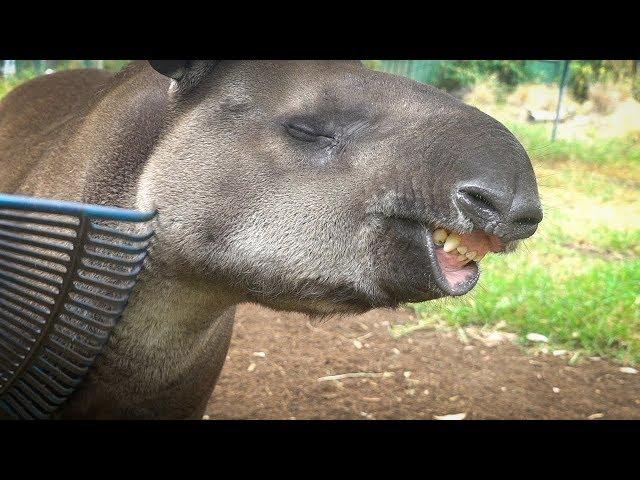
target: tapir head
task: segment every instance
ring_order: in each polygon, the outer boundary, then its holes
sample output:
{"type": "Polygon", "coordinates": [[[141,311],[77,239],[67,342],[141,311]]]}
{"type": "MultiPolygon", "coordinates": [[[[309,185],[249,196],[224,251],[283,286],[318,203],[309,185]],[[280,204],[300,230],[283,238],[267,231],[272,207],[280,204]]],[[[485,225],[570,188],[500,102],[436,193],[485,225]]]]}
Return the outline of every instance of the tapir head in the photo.
{"type": "Polygon", "coordinates": [[[156,61],[148,74],[169,76],[165,131],[139,180],[138,206],[159,209],[157,257],[173,275],[202,279],[245,300],[258,302],[274,308],[320,314],[351,312],[463,294],[474,288],[479,276],[478,263],[486,253],[512,250],[517,240],[533,235],[542,216],[535,177],[526,151],[500,122],[435,88],[392,75],[370,71],[358,62],[332,61],[156,61]]]}

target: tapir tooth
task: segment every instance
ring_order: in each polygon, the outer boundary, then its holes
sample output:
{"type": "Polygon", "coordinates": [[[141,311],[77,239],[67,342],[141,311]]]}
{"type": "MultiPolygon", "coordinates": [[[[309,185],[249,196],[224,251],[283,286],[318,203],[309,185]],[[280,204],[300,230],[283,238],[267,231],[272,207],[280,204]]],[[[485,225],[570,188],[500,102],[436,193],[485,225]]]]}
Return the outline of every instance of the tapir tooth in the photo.
{"type": "Polygon", "coordinates": [[[448,235],[446,231],[443,229],[438,229],[433,232],[433,237],[434,243],[439,244],[437,245],[442,245],[444,244],[446,240],[448,235]]]}
{"type": "Polygon", "coordinates": [[[458,234],[454,233],[451,233],[447,238],[443,247],[444,251],[448,253],[452,251],[460,244],[461,238],[458,234]]]}

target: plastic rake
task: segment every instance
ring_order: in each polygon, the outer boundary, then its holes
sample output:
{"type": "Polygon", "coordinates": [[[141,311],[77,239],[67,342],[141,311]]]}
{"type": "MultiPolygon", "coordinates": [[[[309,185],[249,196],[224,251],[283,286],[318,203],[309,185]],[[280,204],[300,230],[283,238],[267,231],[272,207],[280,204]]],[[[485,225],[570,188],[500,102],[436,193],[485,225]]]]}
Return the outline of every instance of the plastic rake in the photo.
{"type": "Polygon", "coordinates": [[[121,316],[144,263],[153,234],[151,222],[156,212],[143,212],[119,208],[12,195],[0,194],[0,418],[37,419],[48,418],[71,394],[91,367],[121,316]]]}

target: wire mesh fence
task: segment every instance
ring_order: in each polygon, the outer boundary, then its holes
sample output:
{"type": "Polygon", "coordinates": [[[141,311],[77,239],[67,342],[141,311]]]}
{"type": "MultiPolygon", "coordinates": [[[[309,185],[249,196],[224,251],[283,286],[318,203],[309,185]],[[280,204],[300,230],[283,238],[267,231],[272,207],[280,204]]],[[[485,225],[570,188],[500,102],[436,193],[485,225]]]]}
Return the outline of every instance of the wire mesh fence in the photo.
{"type": "MultiPolygon", "coordinates": [[[[457,68],[463,71],[474,63],[478,65],[482,62],[497,62],[485,60],[464,62],[452,60],[380,60],[371,62],[372,68],[394,74],[402,75],[423,83],[437,84],[442,76],[446,75],[450,69],[457,68]]],[[[522,78],[532,82],[551,84],[558,83],[561,79],[564,61],[558,60],[520,60],[522,78]]]]}
{"type": "MultiPolygon", "coordinates": [[[[118,70],[128,62],[125,60],[0,60],[0,75],[5,76],[20,75],[26,72],[38,75],[51,71],[74,68],[105,68],[111,70],[118,70]]],[[[376,69],[391,73],[405,76],[424,83],[436,83],[439,76],[456,61],[446,60],[380,60],[373,62],[376,69]]],[[[553,60],[522,60],[524,75],[534,81],[545,83],[557,83],[560,79],[562,71],[562,62],[553,60]]]]}

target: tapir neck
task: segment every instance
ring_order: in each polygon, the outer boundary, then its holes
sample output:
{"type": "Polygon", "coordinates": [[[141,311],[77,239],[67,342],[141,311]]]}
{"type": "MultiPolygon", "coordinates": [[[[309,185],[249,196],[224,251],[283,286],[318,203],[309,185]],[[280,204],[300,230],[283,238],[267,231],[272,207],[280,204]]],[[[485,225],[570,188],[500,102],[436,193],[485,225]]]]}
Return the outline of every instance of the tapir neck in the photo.
{"type": "Polygon", "coordinates": [[[133,207],[138,179],[166,125],[167,120],[166,107],[169,84],[167,79],[153,72],[147,64],[143,62],[134,64],[118,74],[107,87],[84,121],[83,128],[87,131],[84,137],[89,144],[87,150],[91,152],[91,160],[88,164],[83,199],[88,202],[133,207]]]}
{"type": "Polygon", "coordinates": [[[76,393],[75,401],[62,412],[62,417],[79,418],[197,418],[202,415],[224,363],[229,346],[235,310],[234,299],[199,282],[156,275],[152,266],[141,279],[122,318],[112,334],[109,342],[88,378],[76,393]]]}

